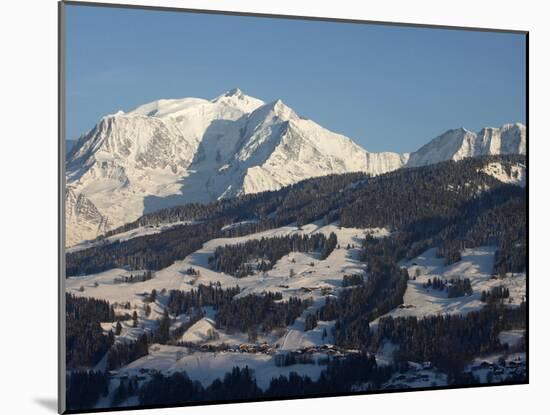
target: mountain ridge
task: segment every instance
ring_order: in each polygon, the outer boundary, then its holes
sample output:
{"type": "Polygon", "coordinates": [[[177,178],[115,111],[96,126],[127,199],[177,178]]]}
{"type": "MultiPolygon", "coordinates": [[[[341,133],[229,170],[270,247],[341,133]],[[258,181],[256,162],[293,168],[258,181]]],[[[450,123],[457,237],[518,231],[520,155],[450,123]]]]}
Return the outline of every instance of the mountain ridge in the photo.
{"type": "Polygon", "coordinates": [[[79,139],[67,156],[67,182],[75,196],[83,195],[103,219],[101,230],[95,226],[84,226],[89,232],[80,231],[73,237],[69,228],[67,238],[69,246],[84,239],[93,239],[102,231],[133,221],[144,214],[158,209],[191,202],[203,202],[246,194],[278,189],[308,178],[340,173],[357,172],[378,175],[404,167],[412,167],[486,154],[525,154],[525,127],[520,124],[507,124],[500,128],[486,128],[476,134],[463,129],[450,130],[409,155],[389,152],[370,153],[346,136],[328,130],[311,120],[302,118],[280,99],[268,103],[245,94],[238,87],[210,100],[198,98],[163,99],[144,104],[127,113],[121,111],[103,117],[90,132],[79,139]]]}

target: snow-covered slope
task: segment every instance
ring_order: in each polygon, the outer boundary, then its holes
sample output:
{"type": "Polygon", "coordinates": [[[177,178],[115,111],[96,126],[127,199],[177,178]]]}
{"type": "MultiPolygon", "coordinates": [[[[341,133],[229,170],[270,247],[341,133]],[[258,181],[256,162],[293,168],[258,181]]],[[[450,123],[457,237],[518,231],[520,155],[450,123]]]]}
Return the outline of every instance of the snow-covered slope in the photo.
{"type": "Polygon", "coordinates": [[[346,136],[329,131],[313,121],[300,118],[296,113],[279,100],[260,108],[250,115],[245,132],[246,141],[234,160],[235,164],[246,168],[242,186],[229,194],[254,193],[267,190],[275,190],[308,178],[331,174],[362,171],[373,174],[383,173],[400,168],[405,160],[403,156],[395,153],[369,153],[346,136]]]}
{"type": "MultiPolygon", "coordinates": [[[[454,264],[444,265],[444,259],[437,257],[437,249],[431,248],[414,258],[402,264],[414,278],[409,280],[404,297],[404,304],[387,314],[396,317],[414,316],[421,317],[429,315],[454,314],[463,314],[481,309],[485,304],[481,299],[481,293],[485,291],[489,292],[493,287],[504,286],[510,290],[510,297],[507,305],[511,307],[519,306],[525,295],[525,273],[508,274],[499,280],[492,277],[496,247],[479,247],[466,249],[461,252],[461,259],[454,264]],[[426,282],[435,278],[439,278],[447,281],[456,278],[470,278],[473,295],[449,298],[447,292],[425,287],[426,282]]],[[[377,320],[371,324],[376,327],[377,320]]]]}
{"type": "Polygon", "coordinates": [[[511,165],[506,166],[501,163],[497,162],[491,162],[486,165],[481,171],[484,173],[489,175],[504,183],[509,184],[513,184],[518,185],[522,187],[526,186],[527,173],[527,169],[524,163],[515,163],[511,165]]]}
{"type": "Polygon", "coordinates": [[[66,242],[68,246],[74,245],[91,234],[100,234],[106,231],[110,226],[107,218],[99,212],[93,203],[82,194],[76,194],[72,188],[68,187],[65,196],[66,222],[66,242]]]}
{"type": "MultiPolygon", "coordinates": [[[[312,121],[301,118],[280,100],[267,104],[236,89],[209,101],[196,98],[161,100],[145,104],[127,113],[120,112],[106,116],[86,135],[81,138],[68,155],[67,168],[67,181],[77,196],[83,194],[107,220],[101,230],[86,223],[77,235],[71,235],[68,239],[73,243],[97,237],[98,232],[135,220],[143,214],[162,208],[190,202],[206,202],[220,198],[277,189],[308,178],[329,174],[362,171],[377,174],[400,168],[406,160],[406,156],[393,153],[369,153],[345,136],[331,132],[312,121]]],[[[68,226],[68,232],[73,234],[73,226],[68,226]]]]}
{"type": "MultiPolygon", "coordinates": [[[[212,157],[215,163],[233,155],[238,141],[243,117],[264,103],[234,90],[211,101],[193,98],[186,98],[179,100],[161,100],[143,105],[128,113],[121,112],[103,117],[97,125],[75,145],[67,159],[67,181],[76,194],[84,194],[109,221],[110,226],[115,227],[135,219],[145,213],[161,208],[191,201],[208,201],[219,195],[207,191],[208,177],[216,174],[216,167],[209,162],[212,157]],[[200,172],[196,169],[197,164],[209,171],[200,172]]],[[[76,242],[82,239],[91,239],[98,235],[95,229],[88,227],[89,231],[67,239],[76,242]]],[[[72,234],[72,228],[68,226],[68,232],[72,234]]]]}
{"type": "Polygon", "coordinates": [[[67,241],[69,245],[97,237],[101,233],[134,220],[146,213],[163,208],[191,202],[204,202],[246,194],[279,189],[305,179],[326,175],[358,171],[379,175],[405,166],[411,167],[486,154],[525,153],[525,127],[519,124],[506,125],[499,129],[487,128],[476,135],[463,129],[449,131],[410,155],[387,152],[370,153],[345,136],[329,131],[313,121],[302,118],[280,100],[270,103],[245,95],[240,89],[233,89],[210,101],[198,98],[164,99],[145,104],[127,113],[120,111],[102,118],[91,131],[79,139],[67,156],[67,182],[76,198],[81,195],[95,210],[93,215],[68,216],[67,241]]]}
{"type": "MultiPolygon", "coordinates": [[[[119,376],[146,376],[151,369],[165,374],[186,371],[190,377],[206,386],[235,366],[254,368],[259,386],[266,388],[273,376],[286,375],[292,371],[316,379],[323,368],[318,359],[328,356],[322,349],[326,344],[336,354],[332,332],[336,320],[319,320],[314,328],[306,329],[305,320],[308,315],[315,314],[326,302],[327,298],[338,298],[344,290],[351,289],[343,284],[344,275],[361,275],[369,279],[366,264],[358,259],[366,234],[380,239],[390,236],[389,230],[382,228],[346,228],[337,223],[324,225],[323,220],[301,226],[289,225],[243,236],[213,239],[208,241],[198,250],[155,273],[152,279],[130,283],[121,283],[116,280],[140,272],[116,268],[94,274],[67,277],[66,292],[78,297],[88,297],[105,300],[114,306],[115,313],[122,315],[129,313],[126,304],[138,315],[138,327],[132,327],[132,320],[122,321],[122,333],[116,336],[117,340],[135,339],[144,332],[158,327],[158,320],[163,314],[171,290],[191,291],[202,285],[217,284],[224,289],[239,286],[241,290],[235,299],[267,292],[280,293],[284,301],[294,296],[312,302],[293,323],[268,332],[260,332],[256,341],[251,341],[247,333],[228,329],[216,324],[216,311],[209,306],[202,307],[203,317],[188,326],[178,339],[185,344],[173,345],[151,344],[147,355],[131,362],[119,369],[119,376]],[[291,252],[278,260],[271,269],[241,278],[213,270],[208,260],[220,246],[239,244],[248,241],[292,235],[311,235],[336,233],[338,245],[327,258],[321,259],[318,252],[291,252]],[[314,350],[311,364],[280,365],[276,363],[277,355],[310,349],[314,350]],[[150,303],[151,314],[147,314],[144,304],[144,294],[154,290],[159,294],[155,302],[150,303]],[[223,350],[207,351],[206,346],[226,346],[223,350]],[[258,348],[251,352],[240,346],[253,346],[258,348]],[[192,267],[198,274],[190,275],[185,271],[192,267]],[[256,351],[265,341],[266,349],[256,351]]],[[[492,276],[496,247],[486,246],[462,250],[460,261],[445,266],[445,259],[438,257],[436,248],[430,248],[416,257],[399,264],[413,277],[408,280],[403,304],[388,312],[384,317],[422,317],[440,315],[464,314],[481,309],[486,303],[481,300],[482,292],[501,286],[509,290],[510,296],[505,303],[505,307],[516,308],[525,298],[526,276],[524,272],[504,275],[497,279],[492,276]],[[426,283],[436,277],[447,281],[457,277],[470,279],[473,291],[471,295],[449,298],[447,292],[426,287],[426,283]]],[[[392,362],[395,348],[387,344],[376,357],[378,365],[392,362]]],[[[508,343],[517,342],[523,333],[507,331],[498,336],[508,343]]],[[[189,320],[187,315],[171,315],[172,329],[189,320]]],[[[370,322],[370,330],[377,330],[379,319],[370,322]]],[[[104,330],[112,330],[114,323],[102,323],[104,330]]]]}
{"type": "Polygon", "coordinates": [[[437,137],[416,151],[410,154],[406,167],[415,167],[432,164],[448,160],[460,160],[469,157],[474,157],[486,155],[511,154],[526,154],[526,129],[524,125],[519,123],[514,124],[506,124],[499,128],[484,128],[477,134],[463,128],[459,129],[450,130],[437,137]]]}

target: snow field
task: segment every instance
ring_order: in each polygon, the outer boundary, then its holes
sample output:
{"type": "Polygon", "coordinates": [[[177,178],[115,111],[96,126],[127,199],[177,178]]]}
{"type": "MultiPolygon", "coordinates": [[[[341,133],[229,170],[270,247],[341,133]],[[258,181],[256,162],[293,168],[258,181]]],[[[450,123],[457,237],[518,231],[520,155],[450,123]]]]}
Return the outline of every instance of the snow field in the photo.
{"type": "MultiPolygon", "coordinates": [[[[153,279],[143,282],[115,284],[114,279],[132,273],[120,268],[81,277],[68,277],[66,291],[78,296],[87,296],[104,299],[115,305],[117,314],[138,314],[138,328],[133,328],[131,320],[122,322],[122,331],[117,341],[136,339],[145,330],[153,330],[163,313],[167,298],[163,293],[173,289],[188,291],[201,284],[220,283],[223,288],[238,286],[243,290],[238,297],[270,291],[282,293],[283,301],[292,296],[314,301],[290,327],[260,334],[256,343],[265,342],[279,353],[332,343],[331,330],[335,322],[319,321],[317,327],[309,331],[304,330],[305,317],[310,313],[315,313],[324,303],[327,295],[337,295],[342,288],[343,275],[365,273],[366,265],[356,260],[362,241],[367,233],[379,238],[391,235],[388,229],[367,229],[341,228],[337,223],[325,225],[321,221],[300,227],[290,225],[241,237],[216,239],[206,242],[202,248],[170,266],[156,272],[153,279]],[[317,253],[292,252],[280,259],[271,270],[238,279],[232,276],[209,269],[208,260],[218,246],[243,243],[248,240],[296,234],[322,233],[328,236],[333,231],[337,236],[339,246],[324,260],[320,260],[317,253]],[[143,294],[150,293],[153,288],[159,294],[156,301],[150,304],[152,314],[145,316],[143,294]],[[192,266],[200,275],[191,277],[185,271],[192,266]],[[130,310],[122,307],[129,302],[130,310]],[[328,335],[323,338],[324,329],[328,335]]],[[[430,315],[465,313],[481,309],[485,303],[480,301],[481,292],[503,284],[510,290],[510,306],[517,306],[525,295],[525,274],[510,274],[499,280],[491,275],[496,247],[480,247],[464,250],[460,261],[446,266],[443,259],[436,257],[436,249],[429,249],[417,257],[402,264],[408,270],[410,277],[404,299],[404,305],[385,315],[422,317],[430,315]],[[445,291],[425,288],[424,284],[435,277],[448,280],[452,278],[469,278],[474,292],[469,296],[448,299],[445,291]]],[[[149,355],[135,361],[121,369],[118,373],[132,375],[155,369],[167,374],[185,370],[190,377],[206,385],[235,366],[248,366],[254,370],[260,387],[266,388],[272,377],[296,371],[316,379],[323,368],[317,364],[276,367],[273,355],[268,353],[242,353],[234,351],[242,344],[248,343],[247,333],[230,333],[215,327],[215,310],[205,306],[205,316],[190,327],[178,340],[199,345],[228,345],[233,350],[215,353],[175,346],[151,345],[149,355]]],[[[395,375],[385,387],[421,387],[445,384],[444,376],[433,371],[418,368],[403,376],[395,375]]],[[[395,345],[386,344],[377,354],[378,364],[391,364],[395,345]]],[[[501,332],[501,341],[512,346],[518,343],[522,335],[519,331],[501,332]]],[[[171,329],[188,322],[188,316],[178,316],[171,329]]],[[[103,323],[104,330],[114,329],[115,324],[103,323]]],[[[376,320],[370,326],[376,330],[376,320]]],[[[121,237],[133,237],[133,233],[121,237]]],[[[136,232],[148,232],[142,229],[136,232]]]]}

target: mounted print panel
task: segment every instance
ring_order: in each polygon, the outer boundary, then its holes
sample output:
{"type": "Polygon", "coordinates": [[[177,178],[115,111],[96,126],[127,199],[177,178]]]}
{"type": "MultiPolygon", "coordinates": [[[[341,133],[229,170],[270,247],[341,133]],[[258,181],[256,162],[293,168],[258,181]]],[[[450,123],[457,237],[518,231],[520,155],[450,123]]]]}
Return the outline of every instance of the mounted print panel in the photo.
{"type": "Polygon", "coordinates": [[[82,412],[391,392],[528,383],[527,268],[527,32],[414,25],[179,9],[61,2],[60,7],[60,143],[61,155],[60,412],[82,412]]]}

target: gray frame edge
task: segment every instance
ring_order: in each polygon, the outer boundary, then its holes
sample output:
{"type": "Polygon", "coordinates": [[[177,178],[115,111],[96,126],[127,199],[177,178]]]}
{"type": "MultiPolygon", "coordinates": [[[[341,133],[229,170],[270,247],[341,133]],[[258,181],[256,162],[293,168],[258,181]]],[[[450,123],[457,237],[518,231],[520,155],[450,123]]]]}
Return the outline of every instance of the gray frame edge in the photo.
{"type": "Polygon", "coordinates": [[[65,4],[62,0],[58,4],[58,226],[58,344],[58,401],[57,405],[58,413],[62,414],[67,410],[66,405],[66,345],[65,298],[65,201],[65,121],[65,19],[65,4]]]}

